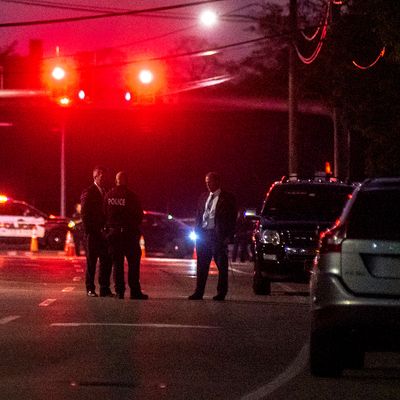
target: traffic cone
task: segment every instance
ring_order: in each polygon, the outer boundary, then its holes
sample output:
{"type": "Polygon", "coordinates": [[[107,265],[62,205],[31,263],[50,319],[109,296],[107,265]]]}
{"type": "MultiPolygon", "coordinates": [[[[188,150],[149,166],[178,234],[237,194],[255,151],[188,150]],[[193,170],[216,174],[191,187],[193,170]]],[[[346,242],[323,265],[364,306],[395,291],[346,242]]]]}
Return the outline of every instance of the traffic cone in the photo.
{"type": "Polygon", "coordinates": [[[141,235],[140,240],[140,245],[142,256],[142,257],[146,258],[145,241],[143,235],[141,235]]]}
{"type": "Polygon", "coordinates": [[[68,231],[66,235],[65,248],[64,246],[65,256],[70,257],[75,256],[75,246],[72,235],[70,231],[68,231]]]}
{"type": "Polygon", "coordinates": [[[197,255],[196,246],[195,244],[193,251],[192,258],[193,260],[197,260],[197,255]]]}
{"type": "Polygon", "coordinates": [[[30,251],[31,252],[38,252],[38,242],[36,230],[36,227],[33,227],[31,236],[30,251]]]}

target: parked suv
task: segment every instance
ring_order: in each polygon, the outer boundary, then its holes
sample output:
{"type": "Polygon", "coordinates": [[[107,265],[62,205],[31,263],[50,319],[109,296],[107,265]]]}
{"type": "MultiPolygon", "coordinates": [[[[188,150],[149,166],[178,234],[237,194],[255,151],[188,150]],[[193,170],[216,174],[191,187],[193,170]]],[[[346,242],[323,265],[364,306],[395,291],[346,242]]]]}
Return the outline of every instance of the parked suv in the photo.
{"type": "Polygon", "coordinates": [[[283,281],[308,282],[319,239],[319,233],[331,226],[339,216],[354,187],[349,184],[343,183],[329,177],[319,176],[312,179],[284,178],[280,181],[273,184],[268,191],[259,216],[259,221],[254,232],[255,264],[253,282],[253,289],[255,294],[262,295],[270,294],[272,281],[283,281]]]}
{"type": "Polygon", "coordinates": [[[311,372],[318,376],[338,376],[344,368],[362,368],[365,351],[400,351],[400,345],[400,189],[400,177],[398,178],[383,178],[367,180],[356,190],[337,223],[333,227],[322,234],[311,280],[311,309],[312,319],[310,343],[310,360],[311,372]]]}
{"type": "Polygon", "coordinates": [[[37,209],[31,205],[23,201],[15,200],[0,194],[0,242],[11,244],[20,244],[29,243],[32,237],[33,229],[38,240],[40,247],[56,250],[63,250],[65,243],[66,234],[69,229],[68,226],[69,220],[65,218],[49,215],[37,209]]]}

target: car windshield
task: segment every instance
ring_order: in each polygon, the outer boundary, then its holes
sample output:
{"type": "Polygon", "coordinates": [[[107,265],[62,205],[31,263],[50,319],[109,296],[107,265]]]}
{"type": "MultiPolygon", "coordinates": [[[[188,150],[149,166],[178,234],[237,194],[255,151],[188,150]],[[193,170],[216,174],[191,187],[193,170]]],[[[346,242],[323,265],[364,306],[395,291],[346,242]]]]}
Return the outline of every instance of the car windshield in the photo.
{"type": "Polygon", "coordinates": [[[263,216],[271,218],[283,218],[289,220],[333,221],[339,216],[349,196],[353,189],[351,186],[345,186],[322,184],[316,184],[308,185],[297,184],[293,185],[276,185],[269,193],[264,205],[262,212],[263,216]]]}
{"type": "Polygon", "coordinates": [[[356,200],[349,214],[347,225],[347,238],[369,239],[392,240],[400,240],[400,211],[399,207],[400,201],[400,188],[393,190],[385,190],[367,191],[358,193],[356,200]]]}

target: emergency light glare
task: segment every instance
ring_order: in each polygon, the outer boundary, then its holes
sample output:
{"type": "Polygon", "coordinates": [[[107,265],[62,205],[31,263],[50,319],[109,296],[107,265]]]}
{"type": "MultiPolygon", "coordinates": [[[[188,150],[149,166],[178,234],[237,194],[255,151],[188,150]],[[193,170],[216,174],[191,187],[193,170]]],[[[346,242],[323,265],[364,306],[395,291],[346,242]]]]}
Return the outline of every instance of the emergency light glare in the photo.
{"type": "Polygon", "coordinates": [[[130,92],[126,92],[124,98],[125,96],[125,100],[129,102],[132,98],[131,94],[130,92]]]}
{"type": "Polygon", "coordinates": [[[149,84],[154,80],[154,76],[152,72],[150,70],[146,69],[139,71],[139,75],[138,77],[140,82],[144,84],[149,84]]]}
{"type": "Polygon", "coordinates": [[[86,96],[86,95],[84,90],[81,90],[78,92],[78,96],[80,100],[84,100],[86,96]]]}
{"type": "Polygon", "coordinates": [[[52,77],[56,80],[60,80],[64,79],[66,74],[65,70],[61,67],[57,66],[52,71],[52,77]]]}
{"type": "Polygon", "coordinates": [[[70,98],[66,97],[61,97],[58,101],[60,105],[64,106],[68,106],[69,105],[71,101],[70,98]]]}
{"type": "Polygon", "coordinates": [[[190,235],[189,233],[189,238],[193,241],[195,242],[197,239],[197,233],[196,235],[195,231],[191,231],[190,235]]]}

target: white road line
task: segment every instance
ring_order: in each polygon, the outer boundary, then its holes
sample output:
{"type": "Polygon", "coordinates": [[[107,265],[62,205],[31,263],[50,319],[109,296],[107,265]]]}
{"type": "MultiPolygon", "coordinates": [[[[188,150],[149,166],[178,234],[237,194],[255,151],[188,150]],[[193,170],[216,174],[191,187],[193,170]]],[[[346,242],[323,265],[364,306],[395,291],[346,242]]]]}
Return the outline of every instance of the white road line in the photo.
{"type": "Polygon", "coordinates": [[[78,276],[73,278],[73,282],[77,282],[81,281],[81,277],[78,276]]]}
{"type": "Polygon", "coordinates": [[[76,270],[74,270],[78,273],[81,273],[85,271],[81,268],[76,268],[76,270]]]}
{"type": "Polygon", "coordinates": [[[241,400],[259,400],[264,398],[288,382],[300,373],[305,367],[308,361],[308,344],[305,344],[302,348],[297,356],[284,372],[277,376],[270,382],[256,390],[248,394],[241,398],[241,400]]]}
{"type": "Polygon", "coordinates": [[[46,299],[46,300],[39,304],[39,306],[45,307],[48,306],[57,300],[58,299],[46,299]]]}
{"type": "Polygon", "coordinates": [[[279,282],[275,284],[280,287],[284,290],[288,292],[292,292],[294,290],[291,287],[285,284],[281,283],[280,284],[279,282]]]}
{"type": "Polygon", "coordinates": [[[234,272],[235,273],[247,275],[253,275],[253,272],[250,272],[239,270],[235,268],[230,267],[229,270],[234,272]]]}
{"type": "Polygon", "coordinates": [[[169,324],[146,323],[140,324],[118,323],[82,323],[74,322],[72,323],[53,323],[49,326],[58,327],[68,327],[91,326],[110,326],[133,327],[137,327],[160,328],[164,328],[185,329],[218,329],[221,327],[217,326],[191,325],[169,324]]]}
{"type": "Polygon", "coordinates": [[[21,317],[16,315],[10,315],[12,316],[5,317],[1,319],[0,320],[0,325],[3,325],[8,323],[21,317]]]}
{"type": "Polygon", "coordinates": [[[66,293],[71,292],[76,288],[74,287],[67,287],[63,289],[62,288],[62,292],[66,293]]]}

